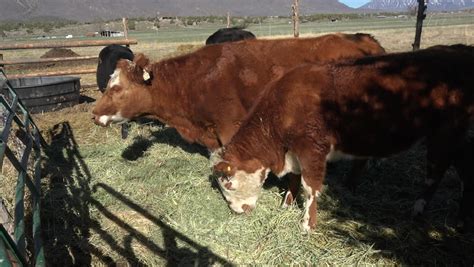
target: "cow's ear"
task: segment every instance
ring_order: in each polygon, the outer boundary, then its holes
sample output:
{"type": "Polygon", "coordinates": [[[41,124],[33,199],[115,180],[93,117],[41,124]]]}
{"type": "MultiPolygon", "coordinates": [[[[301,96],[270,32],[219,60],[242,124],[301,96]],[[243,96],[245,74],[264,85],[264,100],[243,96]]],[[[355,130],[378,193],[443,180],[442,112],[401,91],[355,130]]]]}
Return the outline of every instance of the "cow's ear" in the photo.
{"type": "Polygon", "coordinates": [[[150,61],[144,54],[140,53],[138,53],[138,54],[134,56],[134,61],[136,68],[137,66],[137,71],[141,73],[142,75],[143,81],[148,84],[151,82],[152,77],[152,73],[150,70],[150,61]]]}
{"type": "Polygon", "coordinates": [[[150,62],[150,61],[144,54],[140,53],[136,54],[134,57],[133,63],[134,62],[136,66],[142,69],[146,69],[150,62]]]}

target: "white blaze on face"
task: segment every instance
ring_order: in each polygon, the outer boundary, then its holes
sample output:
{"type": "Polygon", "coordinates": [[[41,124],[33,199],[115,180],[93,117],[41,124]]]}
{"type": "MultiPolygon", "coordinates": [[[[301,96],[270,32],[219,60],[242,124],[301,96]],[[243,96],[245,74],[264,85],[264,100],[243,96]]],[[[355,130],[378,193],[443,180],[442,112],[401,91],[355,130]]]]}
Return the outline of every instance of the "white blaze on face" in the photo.
{"type": "Polygon", "coordinates": [[[108,88],[110,88],[116,85],[119,85],[120,83],[120,74],[121,70],[120,69],[116,69],[111,75],[110,78],[108,88]]]}
{"type": "Polygon", "coordinates": [[[129,119],[122,117],[121,113],[119,111],[117,114],[111,115],[103,115],[99,117],[99,119],[100,123],[106,126],[110,124],[111,123],[115,123],[120,124],[125,123],[129,121],[129,119]]]}
{"type": "Polygon", "coordinates": [[[251,174],[241,170],[236,171],[235,175],[227,180],[226,178],[220,177],[217,179],[222,192],[230,207],[235,213],[242,213],[248,211],[244,209],[244,204],[251,210],[255,208],[264,181],[269,173],[269,169],[262,167],[251,174]]]}

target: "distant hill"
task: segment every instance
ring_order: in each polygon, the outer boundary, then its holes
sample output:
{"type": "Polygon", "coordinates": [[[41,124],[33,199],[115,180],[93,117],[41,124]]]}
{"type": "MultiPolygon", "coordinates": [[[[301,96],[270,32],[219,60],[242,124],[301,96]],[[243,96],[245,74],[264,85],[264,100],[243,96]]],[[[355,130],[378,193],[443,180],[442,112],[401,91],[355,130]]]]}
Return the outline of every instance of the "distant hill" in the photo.
{"type": "MultiPolygon", "coordinates": [[[[9,0],[2,3],[0,11],[0,20],[12,20],[31,19],[37,17],[54,17],[72,20],[84,21],[103,20],[122,17],[135,17],[162,16],[203,16],[214,15],[225,16],[228,10],[234,16],[259,16],[282,15],[290,15],[290,8],[292,1],[287,0],[185,0],[70,0],[66,1],[62,0],[9,0]]],[[[335,0],[313,0],[309,1],[301,1],[300,14],[329,13],[338,13],[355,12],[353,9],[335,0]]]]}
{"type": "MultiPolygon", "coordinates": [[[[410,7],[417,6],[417,0],[373,0],[360,8],[360,9],[369,10],[397,11],[407,11],[410,7]]],[[[474,8],[474,0],[428,0],[428,11],[447,11],[460,10],[474,8]]]]}

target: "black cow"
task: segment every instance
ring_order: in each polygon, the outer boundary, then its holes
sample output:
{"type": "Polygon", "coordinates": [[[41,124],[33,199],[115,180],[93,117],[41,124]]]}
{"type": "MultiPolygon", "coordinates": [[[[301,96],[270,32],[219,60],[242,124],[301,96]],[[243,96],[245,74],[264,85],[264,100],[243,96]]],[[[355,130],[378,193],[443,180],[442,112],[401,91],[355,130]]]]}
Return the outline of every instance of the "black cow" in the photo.
{"type": "Polygon", "coordinates": [[[107,87],[108,82],[111,74],[115,71],[117,61],[120,59],[126,59],[133,60],[134,56],[132,51],[128,48],[120,45],[113,44],[107,46],[100,51],[99,56],[98,64],[97,68],[96,79],[99,90],[103,93],[107,87]]]}
{"type": "Polygon", "coordinates": [[[218,30],[210,36],[208,37],[206,41],[206,45],[220,43],[237,41],[247,39],[255,39],[256,37],[254,34],[239,27],[234,27],[230,28],[222,28],[218,30]]]}

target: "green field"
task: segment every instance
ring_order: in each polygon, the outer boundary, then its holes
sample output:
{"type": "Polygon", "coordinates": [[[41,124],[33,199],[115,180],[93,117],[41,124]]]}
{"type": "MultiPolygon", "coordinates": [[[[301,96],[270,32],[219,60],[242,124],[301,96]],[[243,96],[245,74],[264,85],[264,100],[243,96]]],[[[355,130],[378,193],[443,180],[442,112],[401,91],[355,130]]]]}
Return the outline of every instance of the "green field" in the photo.
{"type": "MultiPolygon", "coordinates": [[[[474,262],[474,233],[458,233],[454,227],[460,195],[460,181],[454,171],[449,171],[424,218],[414,221],[410,215],[413,202],[422,189],[426,163],[424,159],[425,147],[421,144],[406,152],[375,163],[363,175],[360,186],[354,193],[346,189],[342,182],[351,164],[343,161],[329,166],[323,194],[319,202],[318,227],[311,235],[305,234],[300,227],[302,212],[301,204],[285,209],[279,208],[287,182],[272,178],[267,181],[256,209],[249,215],[238,216],[231,212],[212,179],[206,150],[201,147],[185,143],[173,129],[153,124],[133,125],[128,139],[120,140],[120,129],[116,126],[102,128],[93,124],[89,118],[93,103],[83,103],[74,107],[51,113],[35,114],[34,118],[51,146],[45,151],[43,166],[43,232],[47,260],[51,266],[101,266],[252,265],[383,265],[472,266],[474,262]]],[[[301,24],[301,35],[308,36],[331,32],[368,32],[374,35],[389,52],[410,50],[414,34],[414,18],[387,18],[366,18],[328,22],[310,22],[301,24]]],[[[161,28],[157,31],[148,30],[132,31],[129,36],[138,40],[138,45],[132,47],[133,51],[145,53],[154,59],[170,57],[202,45],[207,36],[223,25],[197,25],[197,26],[161,28]]],[[[474,14],[428,14],[422,39],[422,46],[459,43],[474,44],[474,14]]],[[[260,25],[249,25],[249,29],[259,37],[292,36],[292,27],[286,19],[269,19],[260,25]]],[[[0,193],[12,207],[14,180],[3,187],[10,173],[7,165],[2,171],[2,185],[0,193]]],[[[4,58],[39,57],[45,50],[26,50],[22,51],[4,51],[4,58]]],[[[90,55],[98,52],[100,47],[72,49],[81,55],[90,55]]],[[[101,97],[93,88],[81,90],[81,95],[93,98],[101,97]]],[[[34,36],[16,37],[4,42],[31,41],[34,36]]],[[[83,75],[82,84],[94,81],[94,75],[83,75]]],[[[55,65],[50,70],[78,67],[55,65]]],[[[93,61],[86,66],[95,66],[93,61]]]]}

